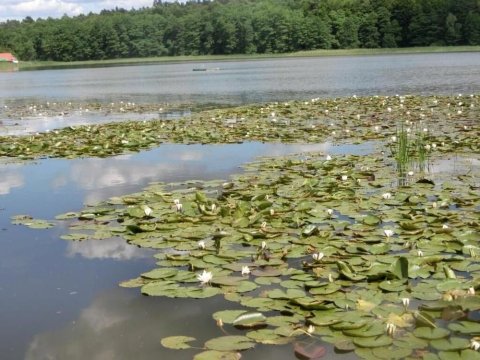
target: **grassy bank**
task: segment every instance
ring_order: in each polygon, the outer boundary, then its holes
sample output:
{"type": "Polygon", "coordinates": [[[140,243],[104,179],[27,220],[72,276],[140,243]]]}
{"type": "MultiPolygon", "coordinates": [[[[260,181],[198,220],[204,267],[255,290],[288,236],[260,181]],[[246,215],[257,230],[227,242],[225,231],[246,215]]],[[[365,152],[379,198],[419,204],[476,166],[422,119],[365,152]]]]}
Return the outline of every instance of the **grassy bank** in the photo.
{"type": "Polygon", "coordinates": [[[178,62],[198,62],[221,61],[250,60],[289,57],[312,57],[335,56],[381,55],[400,54],[429,53],[473,52],[480,52],[480,46],[434,46],[430,47],[397,48],[379,49],[350,49],[328,50],[316,50],[277,54],[254,54],[248,55],[244,54],[226,55],[177,56],[173,57],[166,56],[162,57],[138,58],[87,61],[67,62],[43,61],[29,61],[21,62],[19,66],[21,70],[48,68],[77,67],[100,66],[143,64],[178,62]]]}

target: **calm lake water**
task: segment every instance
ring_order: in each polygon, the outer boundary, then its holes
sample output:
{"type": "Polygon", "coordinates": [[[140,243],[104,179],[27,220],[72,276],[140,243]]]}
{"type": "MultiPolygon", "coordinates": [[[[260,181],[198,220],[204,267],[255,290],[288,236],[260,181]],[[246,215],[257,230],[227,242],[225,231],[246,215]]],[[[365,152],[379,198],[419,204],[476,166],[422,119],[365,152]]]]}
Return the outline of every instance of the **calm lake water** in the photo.
{"type": "MultiPolygon", "coordinates": [[[[227,179],[229,175],[241,171],[240,165],[264,155],[279,155],[309,151],[322,151],[330,153],[368,153],[373,145],[335,147],[331,144],[297,145],[247,143],[234,145],[164,145],[149,151],[106,159],[48,159],[25,163],[2,163],[0,171],[0,359],[140,359],[190,359],[191,352],[171,352],[162,348],[158,339],[173,334],[191,335],[203,340],[220,334],[210,314],[226,307],[220,297],[199,301],[175,300],[140,296],[138,289],[124,289],[117,286],[120,281],[132,278],[154,267],[153,252],[130,246],[120,240],[68,242],[58,238],[67,231],[62,226],[40,231],[11,225],[10,216],[28,214],[36,218],[51,219],[63,212],[81,209],[85,204],[136,191],[153,181],[179,181],[195,179],[227,179]]],[[[117,101],[233,104],[319,97],[404,93],[441,94],[478,92],[480,81],[480,53],[447,54],[291,59],[211,63],[204,64],[206,68],[221,68],[217,71],[193,72],[193,68],[204,65],[190,63],[83,69],[33,71],[0,74],[0,104],[37,101],[117,101]]],[[[245,359],[293,359],[292,348],[260,346],[244,355],[245,359]]],[[[42,130],[54,125],[45,118],[42,130]]]]}

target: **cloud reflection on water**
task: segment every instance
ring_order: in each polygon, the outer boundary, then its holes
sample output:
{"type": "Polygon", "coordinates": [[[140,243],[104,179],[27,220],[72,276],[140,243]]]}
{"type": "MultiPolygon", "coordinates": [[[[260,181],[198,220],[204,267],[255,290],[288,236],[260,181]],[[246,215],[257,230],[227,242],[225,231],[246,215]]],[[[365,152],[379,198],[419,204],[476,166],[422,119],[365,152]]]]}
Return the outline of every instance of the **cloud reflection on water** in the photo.
{"type": "Polygon", "coordinates": [[[136,154],[123,155],[107,159],[89,158],[72,161],[68,173],[59,173],[50,183],[53,188],[69,186],[86,190],[84,201],[88,203],[94,203],[115,196],[137,190],[139,186],[144,186],[153,181],[171,182],[195,179],[205,180],[214,179],[226,179],[230,174],[240,171],[239,166],[254,159],[259,156],[274,156],[311,151],[328,151],[332,147],[329,143],[301,145],[245,143],[230,145],[171,145],[166,144],[152,150],[136,154]]]}
{"type": "Polygon", "coordinates": [[[138,295],[138,290],[131,290],[117,288],[103,293],[96,297],[89,307],[83,310],[76,319],[62,328],[36,335],[30,343],[25,358],[26,360],[69,359],[111,360],[188,358],[192,358],[192,352],[175,352],[162,348],[159,341],[162,337],[179,334],[196,336],[202,341],[210,337],[221,336],[221,331],[216,327],[211,315],[225,301],[219,297],[202,300],[202,304],[193,304],[191,300],[158,298],[147,297],[138,295]]]}
{"type": "Polygon", "coordinates": [[[121,261],[135,259],[147,258],[152,256],[152,252],[147,249],[142,249],[127,243],[122,239],[114,238],[112,239],[76,241],[69,243],[66,250],[66,255],[69,257],[74,257],[78,255],[88,259],[112,259],[121,261]]]}
{"type": "Polygon", "coordinates": [[[0,167],[0,195],[8,195],[13,188],[20,187],[24,185],[24,177],[21,172],[18,168],[18,166],[12,166],[8,165],[5,167],[0,167]]]}

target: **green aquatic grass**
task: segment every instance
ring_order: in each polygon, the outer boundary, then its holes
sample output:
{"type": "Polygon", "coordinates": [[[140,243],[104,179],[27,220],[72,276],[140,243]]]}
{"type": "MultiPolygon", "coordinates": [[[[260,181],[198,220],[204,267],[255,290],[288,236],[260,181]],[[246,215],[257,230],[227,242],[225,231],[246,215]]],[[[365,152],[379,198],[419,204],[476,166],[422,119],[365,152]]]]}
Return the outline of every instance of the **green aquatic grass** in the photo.
{"type": "Polygon", "coordinates": [[[323,50],[325,49],[279,54],[255,54],[247,55],[243,54],[227,55],[208,55],[164,57],[136,58],[66,62],[44,61],[30,61],[20,62],[19,67],[22,70],[49,68],[78,67],[101,66],[124,65],[130,65],[156,63],[183,62],[200,62],[231,61],[265,59],[292,57],[313,57],[336,56],[380,55],[399,54],[430,53],[472,52],[480,52],[480,46],[431,46],[429,47],[391,48],[377,49],[349,49],[323,50]]]}

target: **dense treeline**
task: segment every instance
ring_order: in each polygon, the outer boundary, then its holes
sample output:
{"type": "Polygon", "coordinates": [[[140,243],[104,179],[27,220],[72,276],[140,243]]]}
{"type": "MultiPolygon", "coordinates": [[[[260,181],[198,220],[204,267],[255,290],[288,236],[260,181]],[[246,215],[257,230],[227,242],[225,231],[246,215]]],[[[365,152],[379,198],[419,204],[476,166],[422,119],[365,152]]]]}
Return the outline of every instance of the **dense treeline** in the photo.
{"type": "Polygon", "coordinates": [[[314,49],[399,47],[441,45],[480,45],[480,1],[476,0],[242,0],[190,1],[186,3],[169,3],[155,0],[152,7],[128,11],[122,9],[72,17],[65,16],[60,19],[33,19],[28,17],[21,21],[8,21],[0,24],[0,51],[12,51],[20,60],[47,60],[68,61],[175,55],[278,53],[314,49]]]}

